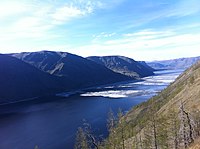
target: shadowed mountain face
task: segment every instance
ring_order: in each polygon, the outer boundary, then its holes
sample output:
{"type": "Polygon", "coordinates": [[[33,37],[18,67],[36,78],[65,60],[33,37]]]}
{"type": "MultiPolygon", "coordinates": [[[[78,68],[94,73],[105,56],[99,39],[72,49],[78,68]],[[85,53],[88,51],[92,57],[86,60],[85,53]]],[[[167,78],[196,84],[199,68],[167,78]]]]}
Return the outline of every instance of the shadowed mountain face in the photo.
{"type": "Polygon", "coordinates": [[[62,91],[63,90],[62,85],[60,78],[53,76],[50,75],[41,71],[34,67],[22,61],[10,56],[4,55],[0,55],[0,75],[1,73],[0,82],[0,103],[10,102],[28,98],[31,98],[39,95],[41,96],[47,94],[54,93],[58,91],[62,91]]]}
{"type": "Polygon", "coordinates": [[[188,68],[199,60],[200,60],[200,56],[198,57],[184,58],[176,59],[168,60],[158,61],[148,62],[147,64],[151,67],[158,70],[161,69],[186,69],[188,68]]]}
{"type": "Polygon", "coordinates": [[[123,81],[132,80],[135,78],[147,76],[153,74],[152,70],[144,63],[140,63],[128,58],[124,57],[107,57],[99,58],[99,61],[95,61],[91,58],[87,59],[79,56],[64,52],[57,52],[43,51],[41,52],[30,52],[20,53],[5,55],[0,55],[0,71],[1,75],[0,80],[1,81],[0,86],[0,102],[4,103],[40,96],[58,93],[59,92],[69,91],[83,88],[112,83],[123,81]]]}
{"type": "Polygon", "coordinates": [[[65,78],[66,80],[72,82],[69,84],[73,84],[76,88],[93,86],[96,85],[112,83],[121,81],[130,80],[131,78],[115,73],[112,71],[103,66],[79,56],[64,52],[59,52],[43,51],[41,52],[23,53],[13,54],[12,56],[16,57],[24,61],[25,62],[30,64],[43,71],[55,76],[61,76],[65,78]]]}
{"type": "Polygon", "coordinates": [[[151,67],[144,61],[137,61],[144,66],[144,67],[150,71],[155,71],[155,69],[151,67]]]}
{"type": "Polygon", "coordinates": [[[113,72],[105,67],[94,62],[78,56],[72,54],[59,52],[53,52],[45,51],[43,52],[23,53],[4,55],[0,55],[0,71],[1,75],[0,80],[0,103],[6,103],[13,102],[21,100],[26,100],[30,98],[46,95],[53,94],[60,92],[68,91],[81,88],[94,86],[96,85],[100,85],[122,81],[130,80],[131,78],[113,72]]]}
{"type": "Polygon", "coordinates": [[[144,65],[146,64],[141,62],[141,63],[129,58],[121,56],[110,56],[98,57],[94,56],[92,57],[88,57],[88,59],[93,61],[97,63],[105,66],[115,72],[131,77],[136,78],[145,77],[151,75],[153,75],[153,69],[150,69],[150,67],[144,65]]]}

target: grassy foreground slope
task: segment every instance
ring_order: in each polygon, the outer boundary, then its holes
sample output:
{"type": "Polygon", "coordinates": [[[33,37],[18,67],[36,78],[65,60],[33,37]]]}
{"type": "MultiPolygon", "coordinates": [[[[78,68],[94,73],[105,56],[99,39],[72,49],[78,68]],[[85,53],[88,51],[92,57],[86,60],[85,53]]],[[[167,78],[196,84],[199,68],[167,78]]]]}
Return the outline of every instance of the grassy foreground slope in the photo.
{"type": "Polygon", "coordinates": [[[146,102],[143,103],[135,107],[126,115],[127,121],[140,121],[145,118],[148,119],[150,110],[161,113],[162,114],[166,113],[171,109],[173,109],[178,110],[181,104],[181,102],[184,103],[185,108],[189,111],[196,109],[200,110],[200,61],[194,65],[177,78],[174,83],[173,83],[168,87],[162,91],[156,96],[146,102]]]}
{"type": "Polygon", "coordinates": [[[194,144],[200,135],[200,60],[181,75],[168,87],[162,91],[156,96],[153,97],[149,100],[135,107],[122,118],[120,120],[113,128],[111,126],[109,129],[110,134],[106,141],[103,143],[102,148],[137,149],[147,149],[151,148],[156,149],[178,149],[187,148],[194,144]]]}

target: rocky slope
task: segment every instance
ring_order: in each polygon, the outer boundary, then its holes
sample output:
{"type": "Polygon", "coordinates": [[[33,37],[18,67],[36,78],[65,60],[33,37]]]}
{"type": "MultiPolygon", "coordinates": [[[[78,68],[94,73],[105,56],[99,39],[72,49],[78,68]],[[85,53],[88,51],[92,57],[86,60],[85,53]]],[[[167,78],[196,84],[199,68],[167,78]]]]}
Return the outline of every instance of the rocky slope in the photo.
{"type": "Polygon", "coordinates": [[[86,58],[90,60],[91,60],[108,68],[115,72],[134,78],[139,78],[149,76],[154,74],[152,69],[143,62],[138,62],[130,58],[125,57],[121,56],[105,56],[101,57],[94,56],[86,58]]]}

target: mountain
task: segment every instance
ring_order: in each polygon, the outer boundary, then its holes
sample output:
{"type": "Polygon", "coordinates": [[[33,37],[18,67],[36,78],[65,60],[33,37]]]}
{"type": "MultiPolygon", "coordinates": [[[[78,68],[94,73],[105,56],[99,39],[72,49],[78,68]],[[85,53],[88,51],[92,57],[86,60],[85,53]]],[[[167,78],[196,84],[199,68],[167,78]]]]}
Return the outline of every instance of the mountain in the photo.
{"type": "Polygon", "coordinates": [[[65,79],[63,82],[70,84],[75,88],[80,88],[87,87],[104,84],[112,83],[122,81],[129,80],[132,78],[115,73],[105,67],[87,59],[76,55],[65,52],[40,51],[42,52],[28,52],[12,54],[12,56],[13,56],[43,71],[55,76],[64,77],[65,79]]]}
{"type": "Polygon", "coordinates": [[[151,67],[144,61],[137,61],[144,66],[144,67],[150,71],[155,71],[155,69],[151,67]]]}
{"type": "Polygon", "coordinates": [[[0,55],[0,71],[1,75],[0,80],[0,103],[6,103],[15,102],[21,100],[27,100],[35,97],[69,91],[87,87],[112,83],[123,81],[131,80],[132,78],[116,73],[105,67],[92,61],[86,59],[79,56],[68,53],[58,52],[43,51],[41,52],[30,52],[0,55]]]}
{"type": "Polygon", "coordinates": [[[20,100],[49,94],[54,93],[58,91],[63,91],[62,84],[60,78],[53,76],[50,75],[41,71],[34,67],[20,60],[10,56],[0,54],[0,75],[1,73],[0,82],[0,103],[7,103],[20,100]]]}
{"type": "Polygon", "coordinates": [[[197,57],[183,58],[168,60],[158,61],[148,62],[147,64],[151,67],[155,69],[186,69],[190,67],[190,66],[194,64],[199,60],[200,60],[200,56],[197,57]]]}
{"type": "Polygon", "coordinates": [[[113,128],[113,120],[116,120],[112,117],[110,118],[109,129],[110,134],[108,138],[102,145],[105,148],[112,148],[113,146],[117,146],[120,148],[134,149],[139,148],[177,148],[175,149],[183,148],[187,148],[191,146],[191,148],[200,146],[198,142],[200,138],[200,100],[200,60],[182,74],[170,85],[156,96],[143,103],[136,106],[131,110],[124,116],[120,113],[118,114],[120,119],[117,124],[113,128]]]}
{"type": "Polygon", "coordinates": [[[87,59],[91,60],[106,67],[115,72],[121,74],[134,78],[139,78],[149,76],[154,74],[152,69],[148,66],[143,62],[138,62],[130,58],[122,56],[105,56],[101,57],[93,56],[91,57],[87,57],[87,59]]]}

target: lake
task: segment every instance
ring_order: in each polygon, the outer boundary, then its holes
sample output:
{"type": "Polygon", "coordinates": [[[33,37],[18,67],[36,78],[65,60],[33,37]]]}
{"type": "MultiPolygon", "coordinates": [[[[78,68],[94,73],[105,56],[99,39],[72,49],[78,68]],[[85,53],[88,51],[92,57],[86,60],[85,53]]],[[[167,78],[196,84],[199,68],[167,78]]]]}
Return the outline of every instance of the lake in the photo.
{"type": "Polygon", "coordinates": [[[0,149],[34,149],[36,144],[41,149],[70,149],[74,147],[75,135],[78,127],[82,125],[85,120],[90,123],[96,135],[101,135],[106,138],[107,134],[106,125],[108,111],[111,109],[116,113],[120,107],[124,113],[129,110],[135,105],[147,100],[169,85],[183,70],[169,70],[165,71],[157,71],[155,76],[145,77],[143,81],[136,82],[132,81],[113,84],[89,89],[72,95],[68,97],[44,97],[38,100],[13,104],[0,106],[0,149]]]}

